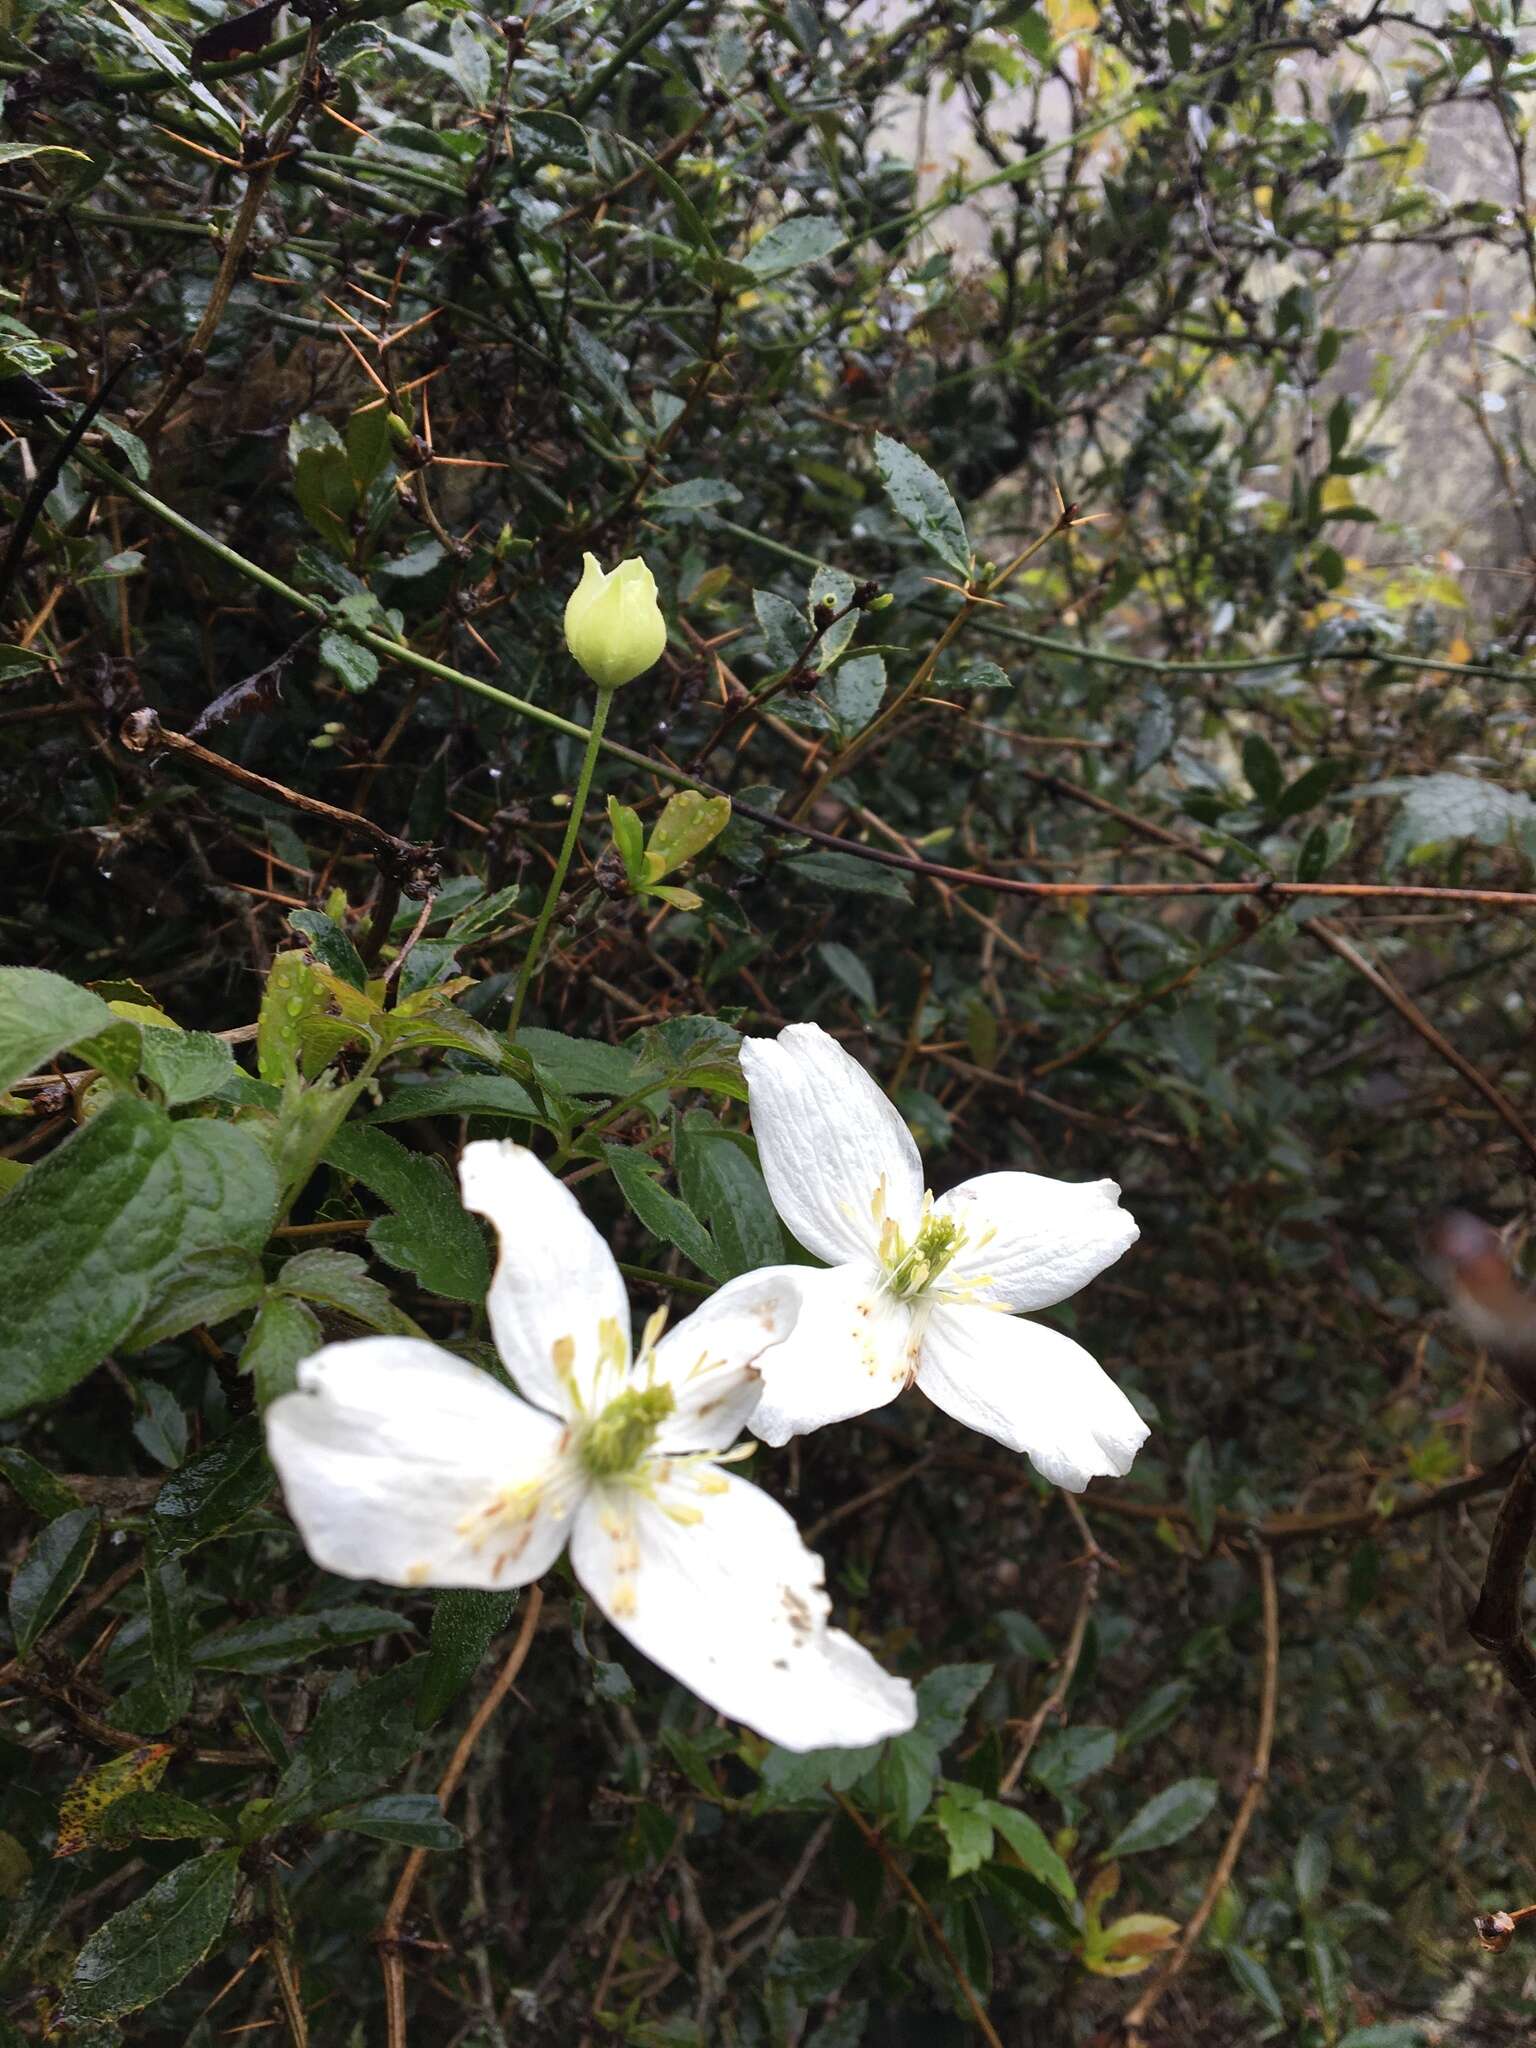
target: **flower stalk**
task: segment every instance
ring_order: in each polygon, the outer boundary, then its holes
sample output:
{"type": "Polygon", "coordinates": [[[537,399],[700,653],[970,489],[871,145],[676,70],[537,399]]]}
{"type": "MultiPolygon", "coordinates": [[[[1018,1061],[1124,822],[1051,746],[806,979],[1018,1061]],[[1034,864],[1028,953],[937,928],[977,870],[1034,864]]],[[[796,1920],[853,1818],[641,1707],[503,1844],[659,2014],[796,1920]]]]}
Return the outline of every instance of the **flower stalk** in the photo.
{"type": "Polygon", "coordinates": [[[509,1038],[515,1037],[520,1025],[524,1006],[577,844],[598,755],[615,690],[599,689],[566,831],[540,913],[520,966],[507,1030],[509,1038]]]}

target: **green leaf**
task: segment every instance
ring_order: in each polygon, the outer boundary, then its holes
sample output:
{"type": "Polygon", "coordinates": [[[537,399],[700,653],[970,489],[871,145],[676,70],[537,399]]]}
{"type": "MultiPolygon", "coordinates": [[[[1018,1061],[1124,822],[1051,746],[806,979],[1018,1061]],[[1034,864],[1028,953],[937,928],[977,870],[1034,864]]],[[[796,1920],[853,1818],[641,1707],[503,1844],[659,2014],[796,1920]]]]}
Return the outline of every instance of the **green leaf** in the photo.
{"type": "Polygon", "coordinates": [[[339,630],[331,629],[321,633],[318,645],[319,657],[344,687],[354,694],[363,694],[377,681],[380,671],[380,659],[370,648],[339,630]]]}
{"type": "Polygon", "coordinates": [[[754,612],[763,635],[766,654],[776,671],[789,670],[798,662],[801,652],[811,637],[811,628],[803,614],[790,601],[771,591],[757,590],[753,596],[754,612]]]}
{"type": "Polygon", "coordinates": [[[1331,1865],[1331,1852],[1325,1840],[1315,1833],[1309,1832],[1303,1836],[1293,1855],[1293,1880],[1298,1902],[1304,1914],[1312,1913],[1320,1902],[1328,1881],[1331,1865]]]}
{"type": "Polygon", "coordinates": [[[692,1112],[685,1121],[677,1136],[676,1157],[680,1191],[689,1208],[708,1225],[729,1278],[784,1261],[787,1256],[784,1233],[759,1167],[747,1150],[703,1112],[692,1112]]]}
{"type": "Polygon", "coordinates": [[[1347,772],[1347,764],[1339,760],[1322,760],[1307,769],[1286,788],[1272,807],[1276,819],[1283,821],[1302,814],[1322,802],[1347,772]]]}
{"type": "Polygon", "coordinates": [[[161,1092],[167,1107],[176,1107],[215,1096],[227,1085],[237,1071],[229,1045],[212,1033],[172,1031],[148,1027],[143,1030],[141,1053],[143,1072],[161,1092]]]}
{"type": "Polygon", "coordinates": [[[817,950],[826,966],[863,1008],[874,1011],[878,1003],[877,991],[867,966],[857,953],[840,941],[820,941],[817,950]]]}
{"type": "Polygon", "coordinates": [[[1103,1852],[1105,1862],[1168,1846],[1190,1833],[1206,1819],[1216,1804],[1219,1788],[1215,1780],[1199,1778],[1180,1781],[1154,1796],[1133,1818],[1103,1852]]]}
{"type": "Polygon", "coordinates": [[[247,1417],[167,1478],[157,1495],[150,1517],[151,1536],[163,1557],[178,1557],[225,1532],[272,1491],[273,1476],[266,1457],[261,1425],[257,1417],[247,1417]]]}
{"type": "Polygon", "coordinates": [[[849,1936],[815,1936],[782,1938],[773,1949],[766,1964],[765,1975],[771,1982],[783,1983],[798,2002],[826,1998],[838,1991],[859,1961],[874,1945],[872,1940],[849,1936]]]}
{"type": "Polygon", "coordinates": [[[1188,1679],[1175,1679],[1159,1687],[1139,1701],[1129,1714],[1121,1728],[1118,1740],[1121,1753],[1162,1731],[1182,1714],[1194,1696],[1194,1687],[1188,1679]]]}
{"type": "Polygon", "coordinates": [[[758,283],[768,282],[808,263],[822,260],[847,239],[843,228],[836,220],[802,215],[782,222],[767,231],[742,258],[742,267],[751,272],[758,283]]]}
{"type": "Polygon", "coordinates": [[[1385,847],[1385,868],[1390,872],[1405,862],[1424,861],[1441,847],[1469,841],[1488,846],[1504,845],[1536,828],[1536,802],[1522,791],[1509,791],[1497,784],[1458,774],[1438,773],[1420,777],[1396,777],[1360,786],[1346,793],[1354,797],[1400,795],[1405,799],[1390,829],[1385,847]]]}
{"type": "Polygon", "coordinates": [[[1243,1947],[1232,1945],[1225,1950],[1227,1964],[1238,1985],[1274,2022],[1283,2024],[1285,2017],[1283,2004],[1267,1969],[1259,1959],[1243,1947]]]}
{"type": "Polygon", "coordinates": [[[911,884],[900,872],[875,862],[862,860],[855,856],[829,851],[819,851],[785,858],[779,864],[779,872],[823,888],[907,903],[910,899],[911,884]]]}
{"type": "Polygon", "coordinates": [[[1250,787],[1266,810],[1273,810],[1284,788],[1284,775],[1272,746],[1260,734],[1252,733],[1245,738],[1242,750],[1243,770],[1250,787]]]}
{"type": "Polygon", "coordinates": [[[326,1816],[325,1826],[351,1831],[385,1842],[434,1850],[454,1850],[463,1845],[460,1830],[445,1819],[436,1793],[384,1794],[340,1812],[326,1816]]]}
{"type": "Polygon", "coordinates": [[[59,145],[35,143],[0,142],[0,166],[7,166],[13,163],[39,156],[65,156],[89,162],[90,158],[84,152],[59,145]]]}
{"type": "Polygon", "coordinates": [[[138,1041],[135,1027],[116,1017],[99,996],[50,971],[29,968],[0,967],[0,1092],[82,1041],[106,1032],[130,1036],[136,1050],[138,1041]]]}
{"type": "Polygon", "coordinates": [[[387,1101],[370,1111],[363,1120],[370,1124],[382,1124],[421,1117],[480,1115],[517,1118],[546,1125],[549,1120],[520,1083],[508,1076],[454,1074],[400,1086],[387,1101]]]}
{"type": "Polygon", "coordinates": [[[431,1726],[465,1690],[480,1665],[492,1640],[505,1626],[516,1604],[517,1594],[455,1588],[438,1594],[434,1609],[431,1633],[415,1708],[415,1724],[419,1730],[431,1726]]]}
{"type": "Polygon", "coordinates": [[[1030,1774],[1037,1782],[1058,1796],[1106,1768],[1113,1762],[1116,1752],[1116,1738],[1112,1728],[1086,1726],[1064,1729],[1042,1741],[1036,1751],[1030,1767],[1030,1774]]]}
{"type": "Polygon", "coordinates": [[[25,1658],[44,1631],[59,1616],[88,1568],[98,1540],[100,1517],[94,1508],[76,1508],[59,1515],[39,1532],[12,1577],[9,1594],[9,1616],[18,1656],[25,1658]]]}
{"type": "Polygon", "coordinates": [[[292,950],[277,954],[268,973],[257,1023],[257,1063],[260,1080],[278,1087],[298,1075],[305,1029],[312,1021],[325,1016],[329,1008],[329,993],[302,950],[292,950]]]}
{"type": "Polygon", "coordinates": [[[228,1246],[257,1253],[266,1241],[276,1208],[276,1179],[268,1154],[248,1129],[202,1120],[176,1122],[147,1102],[123,1097],[112,1102],[44,1160],[0,1203],[0,1297],[7,1301],[8,1339],[0,1377],[0,1416],[63,1394],[127,1337],[174,1282],[183,1261],[197,1252],[228,1246]]]}
{"type": "Polygon", "coordinates": [[[738,488],[723,478],[694,478],[657,490],[647,500],[650,510],[679,513],[711,509],[740,502],[742,495],[738,488]]]}
{"type": "Polygon", "coordinates": [[[1185,1459],[1183,1472],[1185,1496],[1202,1553],[1210,1551],[1216,1524],[1215,1477],[1213,1456],[1209,1439],[1203,1436],[1190,1450],[1185,1459]]]}
{"type": "Polygon", "coordinates": [[[646,1229],[655,1237],[680,1249],[697,1267],[718,1282],[730,1277],[725,1258],[690,1208],[660,1185],[658,1163],[636,1148],[606,1146],[603,1153],[627,1202],[646,1229]]]}
{"type": "Polygon", "coordinates": [[[210,1328],[257,1305],[263,1294],[263,1272],[260,1260],[252,1251],[225,1248],[195,1253],[171,1266],[156,1288],[153,1305],[123,1341],[120,1348],[131,1355],[202,1325],[210,1328]]]}
{"type": "Polygon", "coordinates": [[[264,1412],[274,1399],[295,1389],[297,1364],[323,1347],[324,1334],[318,1318],[301,1300],[283,1293],[268,1293],[247,1335],[239,1356],[240,1370],[252,1378],[258,1408],[264,1412]]]}
{"type": "Polygon", "coordinates": [[[728,796],[706,797],[695,791],[682,791],[669,798],[651,832],[645,851],[644,868],[646,882],[656,882],[694,857],[719,836],[730,822],[731,804],[728,796]]]}
{"type": "Polygon", "coordinates": [[[917,1728],[940,1752],[962,1732],[969,1710],[992,1677],[994,1667],[989,1662],[940,1666],[917,1681],[916,1696],[918,1715],[917,1728]]]}
{"type": "Polygon", "coordinates": [[[417,1656],[374,1681],[341,1691],[335,1686],[316,1716],[305,1739],[279,1779],[263,1823],[269,1831],[364,1798],[403,1767],[420,1743],[413,1710],[425,1660],[417,1656]]]}
{"type": "MultiPolygon", "coordinates": [[[[350,556],[352,546],[351,523],[359,503],[346,451],[338,440],[329,445],[302,447],[294,464],[294,488],[301,510],[324,542],[344,561],[350,556]]],[[[324,639],[343,637],[328,631],[324,639]]]]}
{"type": "Polygon", "coordinates": [[[1425,2028],[1418,2022],[1407,2021],[1369,2024],[1351,2029],[1337,2041],[1337,2048],[1424,2048],[1426,2037],[1425,2028]]]}
{"type": "Polygon", "coordinates": [[[814,1799],[826,1789],[848,1791],[880,1763],[881,1745],[852,1749],[831,1748],[811,1751],[791,1751],[780,1748],[770,1749],[760,1762],[761,1792],[758,1803],[759,1809],[793,1805],[814,1799]]]}
{"type": "Polygon", "coordinates": [[[1068,1868],[1036,1822],[1021,1812],[996,1801],[987,1801],[984,1809],[988,1818],[1027,1872],[1039,1879],[1060,1897],[1069,1903],[1076,1898],[1076,1888],[1068,1868]]]}
{"type": "Polygon", "coordinates": [[[318,1248],[291,1256],[279,1270],[274,1288],[324,1307],[335,1309],[384,1334],[413,1334],[418,1325],[396,1308],[386,1288],[369,1274],[366,1261],[358,1255],[329,1248],[318,1248]]]}
{"type": "Polygon", "coordinates": [[[581,1040],[542,1028],[525,1028],[518,1033],[515,1045],[530,1056],[539,1079],[548,1083],[560,1094],[577,1097],[622,1097],[631,1094],[642,1080],[632,1053],[596,1040],[581,1040]]]}
{"type": "Polygon", "coordinates": [[[185,1575],[176,1559],[151,1555],[145,1559],[144,1581],[155,1682],[163,1700],[165,1716],[162,1726],[170,1726],[186,1712],[191,1700],[193,1680],[190,1640],[192,1607],[185,1575]]]}
{"type": "Polygon", "coordinates": [[[962,1783],[944,1785],[934,1805],[934,1818],[948,1846],[950,1879],[956,1879],[978,1868],[991,1858],[994,1845],[994,1828],[984,1809],[990,1804],[976,1787],[962,1783]]]}
{"type": "Polygon", "coordinates": [[[356,1123],[340,1130],[323,1155],[326,1163],[364,1184],[395,1212],[371,1225],[368,1242],[391,1264],[414,1273],[425,1290],[477,1305],[484,1299],[490,1281],[484,1236],[477,1222],[462,1207],[452,1180],[439,1160],[408,1150],[382,1131],[356,1123]]]}
{"type": "Polygon", "coordinates": [[[130,1791],[107,1807],[91,1830],[92,1846],[123,1849],[138,1840],[222,1840],[233,1834],[232,1817],[158,1789],[130,1791]]]}
{"type": "Polygon", "coordinates": [[[103,1923],[81,1949],[65,1989],[61,2019],[68,2024],[115,2018],[141,2009],[174,1987],[204,1958],[222,1933],[232,1910],[239,1877],[238,1850],[226,1849],[188,1860],[154,1885],[141,1899],[103,1923]]]}
{"type": "Polygon", "coordinates": [[[615,844],[631,887],[638,887],[643,878],[644,828],[637,812],[610,795],[607,802],[607,813],[615,844]]]}
{"type": "Polygon", "coordinates": [[[289,927],[303,936],[316,963],[359,991],[365,990],[367,978],[365,967],[349,935],[335,919],[320,911],[306,909],[289,912],[289,927]]]}
{"type": "Polygon", "coordinates": [[[0,1446],[0,1475],[6,1479],[24,1505],[34,1513],[51,1520],[82,1505],[77,1494],[20,1446],[0,1446]]]}
{"type": "Polygon", "coordinates": [[[922,458],[904,444],[878,433],[874,442],[874,461],[879,478],[897,515],[962,579],[970,577],[971,549],[964,522],[947,486],[922,458]]]}
{"type": "Polygon", "coordinates": [[[358,1603],[340,1605],[310,1613],[255,1619],[202,1638],[191,1655],[197,1668],[265,1676],[334,1648],[374,1640],[393,1633],[415,1633],[408,1619],[381,1607],[358,1603]]]}

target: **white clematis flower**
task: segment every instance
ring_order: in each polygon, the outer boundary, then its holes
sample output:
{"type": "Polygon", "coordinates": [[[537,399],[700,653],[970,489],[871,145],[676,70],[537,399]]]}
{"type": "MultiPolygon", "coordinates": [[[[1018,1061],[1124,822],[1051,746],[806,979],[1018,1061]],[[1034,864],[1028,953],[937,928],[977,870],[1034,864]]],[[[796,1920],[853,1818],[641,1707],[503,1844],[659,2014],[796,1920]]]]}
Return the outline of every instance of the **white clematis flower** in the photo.
{"type": "Polygon", "coordinates": [[[913,1381],[945,1412],[1029,1457],[1049,1481],[1079,1492],[1093,1475],[1126,1473],[1149,1431],[1132,1405],[1084,1349],[1062,1334],[1009,1313],[1044,1308],[1066,1299],[1117,1259],[1140,1234],[1111,1180],[1078,1185],[1020,1172],[989,1173],[962,1183],[937,1201],[925,1191],[920,1157],[905,1122],[865,1069],[819,1026],[797,1023],[772,1040],[747,1039],[740,1054],[766,1187],[779,1214],[797,1240],[831,1267],[770,1269],[798,1290],[802,1306],[792,1333],[763,1364],[765,1391],[749,1426],[769,1444],[885,1405],[913,1381]]]}
{"type": "Polygon", "coordinates": [[[459,1169],[465,1204],[495,1224],[501,1252],[486,1306],[498,1348],[525,1400],[482,1371],[425,1341],[382,1336],[328,1345],[298,1367],[298,1390],[276,1400],[266,1414],[267,1442],[290,1511],[314,1560],[329,1571],[405,1587],[509,1588],[541,1577],[568,1544],[575,1575],[609,1620],[649,1658],[718,1710],[790,1749],[865,1746],[915,1724],[915,1695],[848,1636],[830,1628],[821,1560],[804,1547],[791,1516],[760,1489],[720,1468],[745,1453],[728,1450],[761,1391],[756,1361],[792,1327],[794,1300],[774,1279],[751,1274],[721,1289],[666,1337],[656,1316],[632,1362],[628,1300],[616,1262],[572,1195],[527,1149],[497,1141],[467,1146],[459,1169]]]}

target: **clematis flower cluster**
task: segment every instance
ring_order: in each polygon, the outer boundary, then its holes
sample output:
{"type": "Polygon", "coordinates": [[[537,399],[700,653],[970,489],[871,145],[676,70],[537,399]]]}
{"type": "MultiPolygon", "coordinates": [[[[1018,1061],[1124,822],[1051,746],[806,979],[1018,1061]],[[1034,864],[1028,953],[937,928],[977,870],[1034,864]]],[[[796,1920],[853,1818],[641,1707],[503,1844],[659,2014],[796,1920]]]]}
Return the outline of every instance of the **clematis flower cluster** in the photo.
{"type": "Polygon", "coordinates": [[[1079,1489],[1096,1473],[1124,1474],[1148,1431],[1129,1401],[1075,1342],[1012,1313],[1058,1303],[1118,1257],[1138,1235],[1111,1181],[1080,1187],[1021,1173],[984,1174],[934,1201],[907,1126],[864,1069],[815,1025],[743,1045],[751,1117],[769,1193],[794,1237],[828,1265],[766,1268],[729,1282],[672,1331],[653,1315],[634,1349],[626,1290],[613,1256],[571,1192],[526,1149],[506,1141],[469,1144],[459,1166],[463,1202],[493,1224],[500,1248],[486,1308],[509,1384],[425,1340],[383,1336],[327,1345],[298,1366],[297,1387],[267,1410],[267,1439],[289,1509],[311,1555],[326,1570],[403,1587],[509,1588],[538,1579],[567,1551],[574,1576],[615,1629],[709,1705],[789,1749],[866,1746],[915,1725],[914,1691],[832,1623],[822,1568],[783,1506],[731,1469],[752,1447],[737,1441],[744,1427],[769,1444],[885,1404],[912,1382],[945,1411],[1029,1456],[1050,1480],[1079,1489]]]}

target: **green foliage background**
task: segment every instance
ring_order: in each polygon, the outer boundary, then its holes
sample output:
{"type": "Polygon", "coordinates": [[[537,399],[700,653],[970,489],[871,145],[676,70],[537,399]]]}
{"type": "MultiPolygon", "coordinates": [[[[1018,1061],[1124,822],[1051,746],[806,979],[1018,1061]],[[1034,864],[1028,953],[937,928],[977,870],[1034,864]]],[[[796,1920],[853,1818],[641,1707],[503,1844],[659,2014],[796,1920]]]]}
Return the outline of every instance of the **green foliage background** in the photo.
{"type": "Polygon", "coordinates": [[[1176,1926],[1202,1930],[1141,2026],[1143,2040],[1379,2048],[1524,2041],[1533,2015],[1520,1950],[1484,1955],[1470,1913],[1530,1897],[1532,1762],[1510,1695],[1463,1629],[1518,1425],[1421,1277],[1416,1233],[1447,1197],[1518,1216],[1532,1163],[1528,896],[1536,811],[1522,783],[1531,624],[1523,399],[1536,278],[1525,186],[1529,35],[1505,5],[1349,15],[1280,0],[1185,6],[544,0],[520,14],[437,0],[226,9],[225,0],[0,0],[0,518],[0,933],[0,1134],[0,1534],[11,1568],[0,1818],[0,2043],[725,2043],[776,2048],[969,2041],[1121,2041],[1176,1926]],[[721,1725],[607,1634],[558,1571],[516,1687],[481,1733],[446,1813],[434,1791],[529,1602],[393,1593],[317,1573],[279,1507],[257,1414],[323,1336],[418,1328],[482,1357],[486,1245],[446,1171],[467,1135],[518,1135],[574,1173],[647,1308],[785,1255],[746,1129],[737,1034],[818,1019],[871,1064],[919,1134],[936,1186],[1001,1166],[1120,1181],[1144,1234],[1134,1254],[1052,1318],[1088,1342],[1155,1424],[1132,1475],[1071,1504],[917,1399],[753,1462],[825,1555],[841,1621],[920,1686],[920,1728],[876,1754],[796,1759],[721,1725]],[[1374,520],[1415,427],[1350,281],[1379,261],[1439,263],[1464,435],[1486,460],[1486,602],[1421,530],[1374,520]],[[673,629],[663,665],[617,697],[577,863],[521,1036],[505,1039],[509,992],[567,817],[592,701],[559,638],[581,557],[645,551],[673,629]],[[1440,120],[1494,152],[1499,191],[1447,192],[1425,170],[1440,120]],[[903,154],[919,96],[969,139],[968,172],[903,154]],[[1454,301],[1473,264],[1505,281],[1510,331],[1454,301]],[[428,1851],[396,1936],[375,1940],[411,1848],[428,1851]],[[664,814],[689,780],[739,807],[664,814]],[[1380,884],[1517,894],[1351,897],[1380,884]]]}

